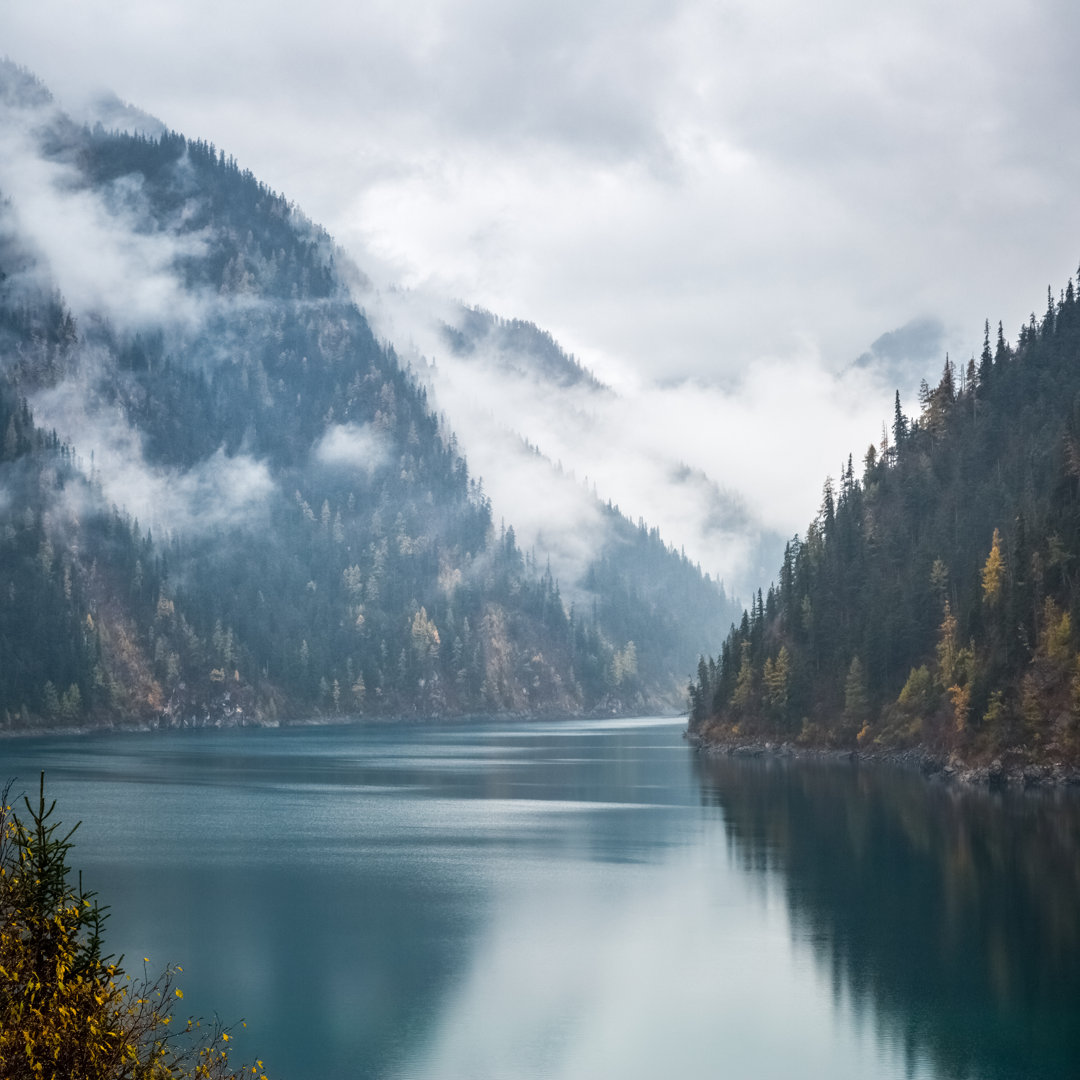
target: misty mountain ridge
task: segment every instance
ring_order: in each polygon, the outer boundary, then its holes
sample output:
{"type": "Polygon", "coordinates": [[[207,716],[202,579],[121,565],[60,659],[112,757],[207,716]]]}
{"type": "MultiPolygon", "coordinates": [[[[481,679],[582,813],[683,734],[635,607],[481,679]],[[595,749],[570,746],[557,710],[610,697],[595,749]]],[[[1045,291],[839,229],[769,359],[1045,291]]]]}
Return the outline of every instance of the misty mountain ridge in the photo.
{"type": "Polygon", "coordinates": [[[905,393],[916,388],[928,369],[944,353],[945,328],[941,320],[933,317],[920,317],[911,320],[900,327],[882,334],[850,366],[857,369],[872,369],[879,373],[887,383],[900,389],[905,393]]]}
{"type": "MultiPolygon", "coordinates": [[[[612,712],[677,707],[688,659],[732,620],[733,608],[722,587],[642,521],[634,524],[594,495],[579,501],[592,526],[564,556],[565,579],[542,552],[518,540],[517,526],[460,451],[451,411],[440,420],[422,375],[375,334],[354,298],[368,283],[326,233],[215,147],[152,126],[137,109],[105,103],[135,134],[73,123],[32,76],[6,62],[0,69],[0,592],[0,723],[13,728],[124,722],[160,724],[247,723],[306,716],[612,712]]],[[[485,342],[567,386],[602,394],[601,385],[537,328],[472,311],[455,323],[465,353],[485,342]]],[[[562,486],[544,486],[560,471],[534,453],[538,468],[516,479],[553,523],[565,522],[562,486]]],[[[557,527],[548,545],[558,555],[567,536],[557,527]]]]}
{"type": "Polygon", "coordinates": [[[0,105],[28,109],[50,106],[53,102],[53,96],[46,86],[29,71],[5,57],[0,59],[0,105]]]}
{"type": "Polygon", "coordinates": [[[573,357],[565,352],[550,334],[530,322],[518,319],[505,320],[480,308],[462,308],[460,321],[454,325],[444,324],[443,333],[447,343],[456,356],[462,357],[475,355],[478,349],[489,349],[502,368],[519,375],[536,376],[559,387],[584,386],[596,391],[608,389],[595,375],[573,357]]]}
{"type": "Polygon", "coordinates": [[[353,291],[378,337],[397,352],[428,391],[429,401],[445,421],[482,482],[497,515],[513,521],[520,541],[550,565],[569,595],[587,571],[582,555],[613,541],[603,506],[619,507],[631,520],[650,518],[709,570],[724,566],[723,585],[735,593],[751,594],[783,547],[784,536],[764,524],[741,496],[724,488],[700,468],[685,465],[683,448],[666,437],[666,425],[656,423],[657,409],[678,409],[680,400],[697,395],[694,386],[680,386],[668,393],[649,383],[627,389],[608,385],[545,331],[522,319],[506,319],[422,289],[381,288],[367,279],[353,291]],[[700,497],[702,485],[710,490],[707,498],[700,497]]]}

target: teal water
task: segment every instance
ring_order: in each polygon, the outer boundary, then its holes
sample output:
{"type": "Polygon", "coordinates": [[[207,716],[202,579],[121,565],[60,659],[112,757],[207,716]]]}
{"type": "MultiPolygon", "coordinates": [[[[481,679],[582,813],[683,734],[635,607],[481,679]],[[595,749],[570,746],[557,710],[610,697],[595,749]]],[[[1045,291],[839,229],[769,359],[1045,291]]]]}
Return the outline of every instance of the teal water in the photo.
{"type": "Polygon", "coordinates": [[[182,964],[186,1008],[248,1023],[237,1041],[240,1058],[259,1056],[279,1080],[368,1077],[391,1080],[661,1078],[976,1078],[1022,1080],[1076,1076],[1080,1059],[1080,801],[1066,793],[1007,796],[945,788],[909,774],[837,764],[703,759],[685,746],[679,722],[642,721],[381,726],[71,738],[0,743],[0,774],[33,791],[42,767],[64,821],[83,819],[72,861],[112,908],[107,943],[134,967],[182,964]]]}

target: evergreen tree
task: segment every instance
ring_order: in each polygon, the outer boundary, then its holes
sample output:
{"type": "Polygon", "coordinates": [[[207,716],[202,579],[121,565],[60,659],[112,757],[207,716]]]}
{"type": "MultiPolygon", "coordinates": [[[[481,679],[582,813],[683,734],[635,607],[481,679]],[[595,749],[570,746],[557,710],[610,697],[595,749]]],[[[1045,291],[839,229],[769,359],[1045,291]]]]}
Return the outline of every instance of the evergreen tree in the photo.
{"type": "Polygon", "coordinates": [[[703,739],[790,738],[875,749],[920,744],[942,755],[956,752],[975,760],[1080,762],[1080,654],[1071,630],[1080,616],[1080,337],[1080,321],[1072,318],[1077,291],[1066,288],[1040,321],[1028,320],[1015,350],[1006,344],[1000,323],[993,358],[987,321],[979,370],[958,387],[948,357],[936,388],[922,387],[922,415],[907,425],[896,395],[890,468],[868,453],[861,486],[845,465],[839,501],[827,496],[801,542],[788,543],[772,603],[743,621],[721,646],[711,712],[692,716],[691,730],[703,739]],[[787,680],[778,678],[783,654],[787,680]],[[786,681],[786,707],[778,689],[786,681]]]}

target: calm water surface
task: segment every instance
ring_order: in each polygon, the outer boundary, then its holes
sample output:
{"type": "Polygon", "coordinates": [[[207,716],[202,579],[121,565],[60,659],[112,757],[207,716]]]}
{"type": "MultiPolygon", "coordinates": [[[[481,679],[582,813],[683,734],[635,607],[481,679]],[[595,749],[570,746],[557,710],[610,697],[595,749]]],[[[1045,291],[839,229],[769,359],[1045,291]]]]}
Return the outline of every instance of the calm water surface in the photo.
{"type": "Polygon", "coordinates": [[[33,790],[42,767],[65,822],[83,818],[73,861],[112,908],[108,945],[132,959],[183,964],[184,1005],[204,1015],[248,1020],[237,1052],[262,1057],[275,1080],[369,1077],[389,1080],[665,1078],[878,1078],[1032,1080],[1080,1075],[1080,803],[1067,794],[1002,796],[946,789],[910,775],[843,765],[701,759],[681,739],[681,722],[637,721],[338,728],[172,734],[0,743],[0,773],[33,790]]]}

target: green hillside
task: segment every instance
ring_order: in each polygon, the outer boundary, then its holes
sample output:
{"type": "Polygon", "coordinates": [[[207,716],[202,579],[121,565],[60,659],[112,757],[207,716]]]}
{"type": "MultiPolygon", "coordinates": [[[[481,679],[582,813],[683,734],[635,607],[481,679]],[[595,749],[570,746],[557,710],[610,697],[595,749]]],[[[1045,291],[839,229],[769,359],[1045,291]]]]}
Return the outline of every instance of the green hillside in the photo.
{"type": "Polygon", "coordinates": [[[850,458],[838,483],[826,483],[820,512],[802,537],[789,542],[778,582],[748,610],[724,641],[717,660],[703,660],[690,690],[691,730],[707,740],[800,740],[809,744],[877,749],[916,746],[978,762],[993,759],[1075,763],[1080,752],[1080,574],[1080,305],[1072,280],[1057,299],[1050,293],[1045,313],[1021,328],[1015,347],[1007,343],[1000,325],[994,342],[987,323],[983,353],[960,368],[948,361],[936,387],[923,386],[918,416],[905,416],[898,394],[887,444],[867,450],[859,477],[850,458]]]}

